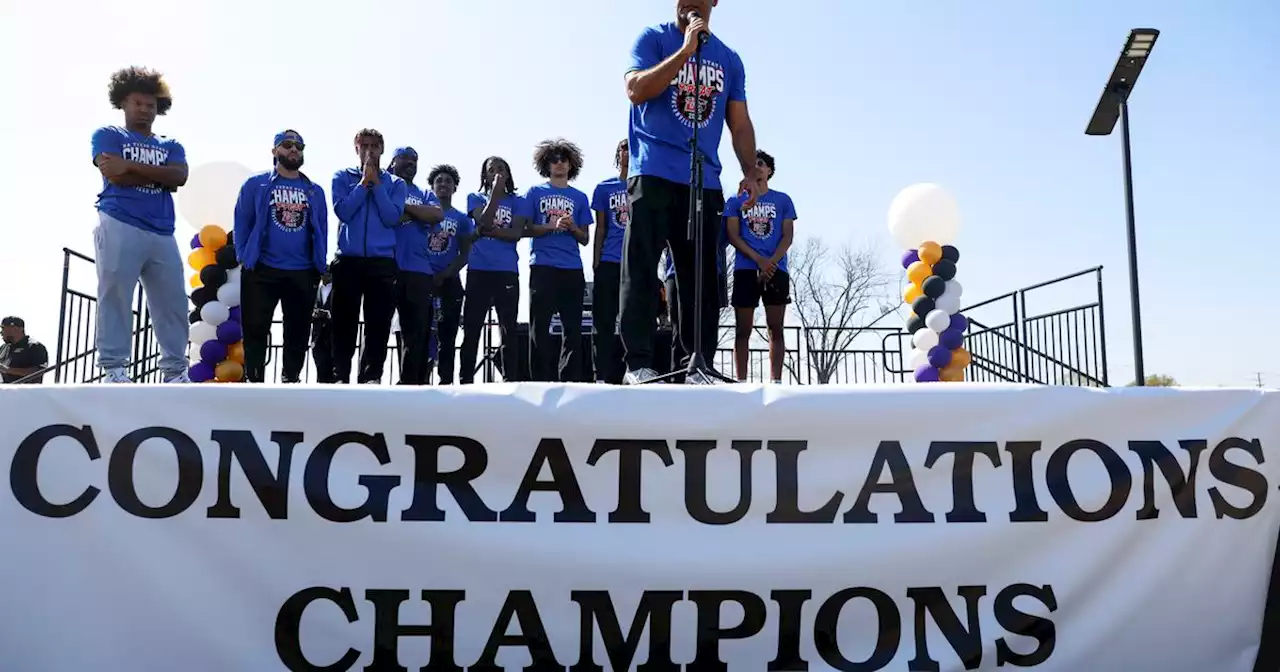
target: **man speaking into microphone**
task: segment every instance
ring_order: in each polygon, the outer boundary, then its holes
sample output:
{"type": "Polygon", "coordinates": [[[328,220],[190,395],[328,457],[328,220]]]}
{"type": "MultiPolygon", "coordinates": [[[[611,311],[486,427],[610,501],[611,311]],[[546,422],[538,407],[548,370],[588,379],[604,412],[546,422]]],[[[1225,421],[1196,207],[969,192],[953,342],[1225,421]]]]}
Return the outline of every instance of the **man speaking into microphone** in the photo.
{"type": "MultiPolygon", "coordinates": [[[[627,367],[624,384],[641,384],[657,376],[651,365],[654,324],[658,303],[656,268],[662,248],[669,245],[674,263],[679,311],[677,332],[685,353],[694,352],[693,324],[702,321],[702,356],[707,363],[713,361],[717,342],[719,305],[716,260],[717,233],[724,203],[719,148],[723,127],[727,124],[744,178],[739,187],[743,207],[749,207],[764,190],[757,170],[755,134],[746,103],[744,66],[739,56],[708,30],[711,13],[719,0],[676,0],[676,21],[646,28],[633,45],[631,65],[624,80],[631,105],[629,137],[631,153],[628,183],[633,218],[624,238],[621,289],[621,328],[627,367]],[[704,164],[702,249],[696,249],[687,227],[691,183],[691,141],[695,124],[704,164]],[[701,300],[695,303],[695,255],[702,255],[701,300]],[[702,69],[695,66],[701,42],[702,69]]],[[[686,384],[712,384],[712,378],[701,374],[688,377],[686,384]]]]}

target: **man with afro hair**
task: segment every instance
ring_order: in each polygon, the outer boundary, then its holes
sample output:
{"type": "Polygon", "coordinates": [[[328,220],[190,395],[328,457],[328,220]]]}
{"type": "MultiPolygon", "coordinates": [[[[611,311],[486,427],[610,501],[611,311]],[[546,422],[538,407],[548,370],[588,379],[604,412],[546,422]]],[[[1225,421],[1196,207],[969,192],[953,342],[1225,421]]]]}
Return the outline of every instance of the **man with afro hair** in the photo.
{"type": "Polygon", "coordinates": [[[103,185],[96,204],[100,219],[94,235],[98,284],[96,342],[99,363],[107,383],[128,383],[133,325],[132,307],[135,287],[140,281],[147,297],[149,314],[161,353],[159,364],[167,383],[189,383],[185,351],[188,340],[188,319],[184,264],[175,237],[174,191],[186,184],[188,172],[185,150],[177,140],[152,133],[153,121],[170,110],[173,98],[162,74],[146,68],[130,67],[113,73],[108,89],[110,105],[123,112],[124,125],[98,128],[91,140],[93,162],[101,174],[103,185]]]}

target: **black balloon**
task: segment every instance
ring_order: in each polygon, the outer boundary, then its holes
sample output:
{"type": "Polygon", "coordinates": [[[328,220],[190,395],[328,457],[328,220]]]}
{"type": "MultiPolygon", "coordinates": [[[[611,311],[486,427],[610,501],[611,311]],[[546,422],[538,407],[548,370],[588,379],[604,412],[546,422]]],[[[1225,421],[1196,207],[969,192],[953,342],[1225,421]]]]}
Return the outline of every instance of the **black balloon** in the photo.
{"type": "Polygon", "coordinates": [[[202,320],[201,311],[198,309],[192,311],[189,315],[189,323],[194,324],[202,320]]]}
{"type": "Polygon", "coordinates": [[[941,259],[933,267],[933,273],[945,280],[950,280],[955,277],[957,269],[955,262],[945,259],[941,259]]]}
{"type": "Polygon", "coordinates": [[[222,268],[228,270],[235,268],[238,264],[234,246],[228,244],[221,248],[215,253],[215,257],[217,265],[222,268]]]}
{"type": "Polygon", "coordinates": [[[936,308],[936,304],[933,298],[926,296],[919,296],[912,304],[912,311],[918,316],[926,316],[936,308]]]}
{"type": "Polygon", "coordinates": [[[214,264],[203,267],[200,273],[200,278],[204,287],[212,289],[216,293],[217,288],[221,287],[227,280],[227,270],[214,264]]]}
{"type": "Polygon", "coordinates": [[[193,291],[190,298],[195,307],[197,312],[206,304],[217,299],[217,295],[216,290],[207,286],[203,286],[193,291]]]}
{"type": "Polygon", "coordinates": [[[230,247],[234,249],[234,231],[227,231],[227,238],[226,243],[224,247],[230,247]]]}
{"type": "Polygon", "coordinates": [[[944,245],[942,248],[942,259],[952,262],[953,264],[958,263],[960,257],[958,249],[956,247],[949,245],[944,245]]]}
{"type": "Polygon", "coordinates": [[[925,327],[924,319],[917,314],[907,320],[906,327],[909,334],[914,335],[916,332],[925,327]]]}
{"type": "Polygon", "coordinates": [[[936,299],[944,294],[946,287],[946,281],[940,277],[936,275],[930,277],[923,283],[922,288],[925,296],[932,299],[936,299]]]}

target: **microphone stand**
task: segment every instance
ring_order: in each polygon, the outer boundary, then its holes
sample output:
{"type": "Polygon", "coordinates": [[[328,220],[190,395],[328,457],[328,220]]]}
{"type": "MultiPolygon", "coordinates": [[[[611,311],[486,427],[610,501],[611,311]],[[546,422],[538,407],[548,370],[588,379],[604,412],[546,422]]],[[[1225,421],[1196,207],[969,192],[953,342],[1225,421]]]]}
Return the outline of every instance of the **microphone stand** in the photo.
{"type": "MultiPolygon", "coordinates": [[[[684,370],[679,370],[650,379],[646,384],[670,382],[684,375],[687,383],[695,373],[709,380],[732,383],[737,381],[711,368],[702,355],[703,337],[702,321],[703,309],[703,269],[705,261],[703,252],[704,220],[704,159],[699,144],[699,129],[703,120],[703,88],[700,76],[702,69],[702,50],[706,40],[700,40],[695,56],[694,94],[695,98],[695,121],[689,145],[691,150],[690,192],[688,210],[687,237],[693,241],[694,251],[693,333],[692,352],[688,352],[688,362],[684,370]]],[[[688,325],[681,324],[677,315],[678,337],[688,325]]],[[[677,271],[677,292],[683,280],[677,271]]]]}

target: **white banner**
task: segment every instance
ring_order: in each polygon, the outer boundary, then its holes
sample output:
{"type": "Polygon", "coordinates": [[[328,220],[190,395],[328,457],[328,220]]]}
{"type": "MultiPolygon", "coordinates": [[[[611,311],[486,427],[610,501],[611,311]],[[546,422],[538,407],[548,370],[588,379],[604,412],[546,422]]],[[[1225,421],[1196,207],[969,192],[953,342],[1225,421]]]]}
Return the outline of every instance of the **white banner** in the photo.
{"type": "Polygon", "coordinates": [[[431,389],[367,387],[141,386],[0,389],[7,487],[1,493],[0,658],[14,672],[356,670],[972,670],[1019,669],[1106,672],[1249,672],[1254,664],[1280,519],[1280,395],[1250,391],[991,387],[959,384],[870,388],[519,386],[431,389]]]}

